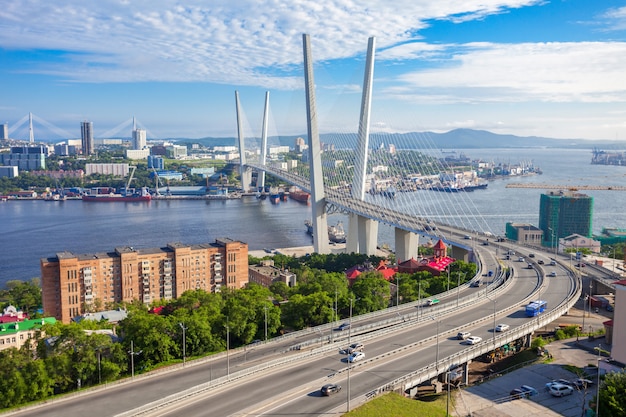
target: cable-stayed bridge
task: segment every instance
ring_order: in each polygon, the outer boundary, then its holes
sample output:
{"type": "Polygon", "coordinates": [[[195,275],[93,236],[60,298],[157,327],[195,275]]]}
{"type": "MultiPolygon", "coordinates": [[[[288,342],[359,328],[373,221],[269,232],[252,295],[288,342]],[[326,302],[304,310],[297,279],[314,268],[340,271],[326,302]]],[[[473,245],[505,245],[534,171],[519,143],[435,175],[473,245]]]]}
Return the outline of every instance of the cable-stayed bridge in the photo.
{"type": "MultiPolygon", "coordinates": [[[[8,134],[10,138],[32,142],[36,141],[37,137],[41,137],[42,127],[44,132],[48,135],[46,139],[53,139],[56,135],[59,141],[74,138],[80,138],[80,123],[76,122],[76,132],[73,133],[52,123],[37,115],[32,113],[28,113],[14,123],[8,125],[8,134]]],[[[97,138],[108,139],[106,138],[131,137],[131,131],[138,127],[146,131],[148,137],[152,138],[156,137],[138,120],[133,116],[112,128],[104,132],[94,135],[97,138]]]]}
{"type": "Polygon", "coordinates": [[[449,239],[440,227],[442,223],[458,229],[495,235],[477,210],[468,191],[487,186],[478,180],[476,173],[467,166],[455,170],[448,166],[441,152],[427,134],[385,134],[380,132],[370,135],[369,127],[374,58],[374,37],[369,39],[358,133],[339,133],[332,135],[332,142],[321,145],[318,133],[313,75],[308,35],[303,36],[308,132],[303,160],[287,169],[282,168],[282,163],[267,162],[267,125],[270,93],[266,93],[260,152],[247,153],[243,135],[239,97],[236,92],[236,102],[242,184],[250,188],[253,168],[258,173],[256,186],[263,187],[265,171],[311,193],[314,234],[314,250],[319,253],[330,253],[326,232],[328,214],[340,212],[349,215],[347,251],[372,254],[376,251],[378,224],[383,223],[393,227],[397,259],[406,260],[416,255],[419,235],[449,239]]]}

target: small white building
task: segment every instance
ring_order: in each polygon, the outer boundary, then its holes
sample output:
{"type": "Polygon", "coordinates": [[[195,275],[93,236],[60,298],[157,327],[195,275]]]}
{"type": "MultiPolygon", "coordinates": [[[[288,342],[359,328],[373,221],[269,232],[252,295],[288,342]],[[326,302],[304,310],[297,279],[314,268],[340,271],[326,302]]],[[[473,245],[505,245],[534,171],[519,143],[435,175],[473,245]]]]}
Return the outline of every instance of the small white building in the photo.
{"type": "Polygon", "coordinates": [[[578,234],[573,234],[566,237],[559,239],[559,243],[558,248],[559,253],[564,253],[567,251],[583,249],[583,248],[588,249],[592,252],[597,254],[600,253],[601,242],[578,234]]]}

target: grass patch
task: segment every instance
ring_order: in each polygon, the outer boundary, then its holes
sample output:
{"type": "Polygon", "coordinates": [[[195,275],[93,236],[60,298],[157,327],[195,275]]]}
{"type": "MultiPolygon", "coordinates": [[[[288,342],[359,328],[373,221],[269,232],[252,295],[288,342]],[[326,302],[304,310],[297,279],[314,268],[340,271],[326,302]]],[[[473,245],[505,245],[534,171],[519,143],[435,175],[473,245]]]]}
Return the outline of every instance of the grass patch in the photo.
{"type": "MultiPolygon", "coordinates": [[[[391,392],[378,397],[343,415],[343,417],[413,417],[417,416],[424,417],[442,417],[446,415],[446,397],[445,393],[438,395],[429,396],[427,401],[416,400],[404,397],[396,393],[391,392]],[[433,397],[436,397],[433,401],[433,397]]],[[[452,403],[450,407],[452,410],[452,403]]]]}

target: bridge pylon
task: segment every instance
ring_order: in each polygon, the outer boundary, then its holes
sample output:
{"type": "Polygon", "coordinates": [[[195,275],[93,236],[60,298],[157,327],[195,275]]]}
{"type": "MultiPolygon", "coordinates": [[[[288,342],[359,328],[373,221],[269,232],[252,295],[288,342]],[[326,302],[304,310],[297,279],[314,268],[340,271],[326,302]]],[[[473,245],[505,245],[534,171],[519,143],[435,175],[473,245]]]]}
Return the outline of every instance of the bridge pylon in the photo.
{"type": "Polygon", "coordinates": [[[251,183],[252,174],[250,169],[246,165],[245,143],[240,112],[240,107],[239,96],[238,91],[235,91],[236,111],[237,120],[238,140],[239,149],[240,157],[240,173],[242,188],[244,192],[248,191],[251,183]]]}
{"type": "Polygon", "coordinates": [[[303,34],[303,44],[304,66],[307,118],[308,147],[310,165],[311,201],[314,244],[314,251],[321,254],[329,254],[330,250],[327,221],[325,193],[324,189],[321,159],[321,149],[317,121],[317,112],[315,98],[313,70],[312,57],[310,47],[310,38],[308,34],[303,34]]]}

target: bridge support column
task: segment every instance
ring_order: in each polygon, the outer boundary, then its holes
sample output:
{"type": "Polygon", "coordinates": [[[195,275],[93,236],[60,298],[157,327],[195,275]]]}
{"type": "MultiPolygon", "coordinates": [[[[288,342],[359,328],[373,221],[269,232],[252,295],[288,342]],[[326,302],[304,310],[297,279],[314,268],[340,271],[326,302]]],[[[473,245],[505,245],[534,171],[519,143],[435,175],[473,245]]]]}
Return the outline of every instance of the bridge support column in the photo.
{"type": "Polygon", "coordinates": [[[346,242],[346,253],[359,253],[358,227],[358,220],[359,216],[354,213],[348,213],[348,232],[346,242]]]}
{"type": "Polygon", "coordinates": [[[415,256],[417,252],[418,242],[419,242],[418,235],[408,231],[396,228],[395,231],[395,246],[396,258],[398,262],[407,260],[415,256]]]}
{"type": "Polygon", "coordinates": [[[377,247],[378,222],[372,219],[360,216],[358,216],[358,235],[359,253],[369,255],[375,255],[377,247]]]}
{"type": "Polygon", "coordinates": [[[238,138],[238,142],[240,157],[240,164],[239,169],[241,181],[242,189],[245,193],[249,189],[251,182],[252,175],[251,170],[246,167],[245,141],[243,136],[242,121],[240,115],[240,109],[239,96],[238,91],[235,91],[236,108],[237,122],[238,138]]]}
{"type": "Polygon", "coordinates": [[[375,255],[377,247],[378,223],[377,221],[352,213],[349,216],[349,223],[346,250],[347,253],[357,253],[369,255],[375,255]]]}

